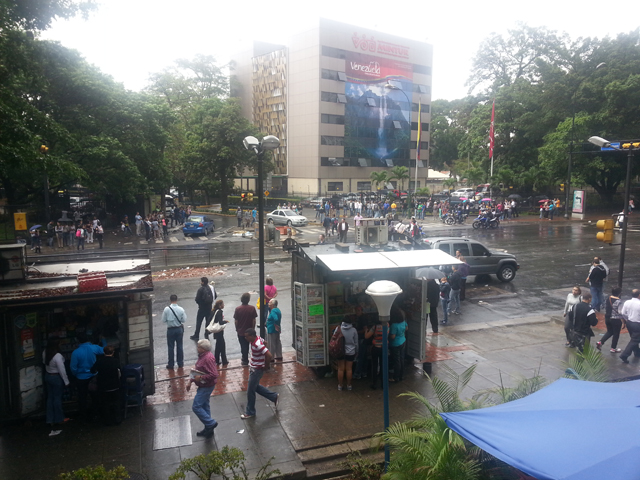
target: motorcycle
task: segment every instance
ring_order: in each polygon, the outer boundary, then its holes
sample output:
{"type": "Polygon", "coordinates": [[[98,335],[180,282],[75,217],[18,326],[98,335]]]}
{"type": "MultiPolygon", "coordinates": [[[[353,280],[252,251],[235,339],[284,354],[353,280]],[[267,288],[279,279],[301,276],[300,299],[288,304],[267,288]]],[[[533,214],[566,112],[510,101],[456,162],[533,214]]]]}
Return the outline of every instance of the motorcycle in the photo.
{"type": "Polygon", "coordinates": [[[462,213],[458,214],[459,213],[451,213],[451,212],[446,214],[443,220],[446,225],[453,225],[457,223],[460,224],[464,224],[465,220],[467,217],[467,215],[462,213]]]}
{"type": "Polygon", "coordinates": [[[472,225],[474,229],[485,228],[485,229],[490,228],[498,228],[500,223],[498,217],[494,216],[489,217],[483,214],[479,214],[479,216],[473,221],[472,225]]]}

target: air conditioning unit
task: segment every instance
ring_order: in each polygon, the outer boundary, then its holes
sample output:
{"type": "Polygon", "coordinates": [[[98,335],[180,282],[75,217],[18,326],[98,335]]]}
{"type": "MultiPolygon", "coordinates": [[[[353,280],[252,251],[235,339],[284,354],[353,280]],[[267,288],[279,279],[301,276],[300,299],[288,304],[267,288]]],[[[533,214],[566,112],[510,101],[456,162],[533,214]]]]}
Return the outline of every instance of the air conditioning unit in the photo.
{"type": "Polygon", "coordinates": [[[361,226],[355,227],[356,245],[382,245],[388,243],[388,227],[385,225],[368,225],[366,226],[361,226]]]}

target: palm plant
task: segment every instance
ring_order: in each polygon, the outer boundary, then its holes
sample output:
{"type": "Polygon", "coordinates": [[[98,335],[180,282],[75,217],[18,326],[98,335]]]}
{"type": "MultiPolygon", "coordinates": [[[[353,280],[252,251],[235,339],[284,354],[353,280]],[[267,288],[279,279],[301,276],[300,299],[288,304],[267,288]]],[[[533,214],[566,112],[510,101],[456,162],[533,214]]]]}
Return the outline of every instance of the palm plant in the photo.
{"type": "Polygon", "coordinates": [[[375,191],[380,184],[385,184],[388,180],[388,175],[386,171],[381,171],[377,172],[375,171],[370,173],[370,179],[372,183],[373,188],[375,191]]]}
{"type": "Polygon", "coordinates": [[[404,190],[404,181],[409,178],[409,171],[407,167],[401,166],[396,166],[391,169],[391,173],[388,179],[395,179],[399,181],[400,185],[400,190],[404,190]]]}
{"type": "Polygon", "coordinates": [[[609,381],[609,377],[607,372],[607,368],[601,353],[586,341],[582,353],[576,349],[575,353],[566,364],[567,366],[564,377],[569,378],[586,381],[603,382],[609,381]]]}
{"type": "Polygon", "coordinates": [[[457,184],[457,180],[453,177],[452,177],[443,181],[443,187],[447,188],[445,189],[450,189],[455,187],[457,184]]]}

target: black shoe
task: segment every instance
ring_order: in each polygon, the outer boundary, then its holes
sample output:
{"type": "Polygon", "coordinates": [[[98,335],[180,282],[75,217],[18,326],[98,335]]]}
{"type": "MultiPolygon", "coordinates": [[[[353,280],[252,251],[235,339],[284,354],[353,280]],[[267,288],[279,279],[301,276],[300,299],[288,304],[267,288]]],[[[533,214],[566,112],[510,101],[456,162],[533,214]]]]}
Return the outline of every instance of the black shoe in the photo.
{"type": "Polygon", "coordinates": [[[210,438],[213,437],[215,429],[218,425],[217,421],[213,426],[209,427],[205,427],[203,430],[196,433],[197,436],[201,436],[206,438],[210,438]]]}
{"type": "Polygon", "coordinates": [[[192,340],[196,341],[198,340],[198,336],[193,335],[193,336],[188,337],[192,340]]]}
{"type": "Polygon", "coordinates": [[[244,362],[246,361],[242,361],[241,364],[243,366],[248,366],[249,364],[249,362],[248,361],[244,362]]]}
{"type": "Polygon", "coordinates": [[[174,368],[174,367],[170,365],[166,365],[166,369],[173,370],[174,368]]]}
{"type": "Polygon", "coordinates": [[[629,362],[627,358],[624,358],[620,357],[620,359],[623,363],[628,364],[629,364],[629,362]]]}

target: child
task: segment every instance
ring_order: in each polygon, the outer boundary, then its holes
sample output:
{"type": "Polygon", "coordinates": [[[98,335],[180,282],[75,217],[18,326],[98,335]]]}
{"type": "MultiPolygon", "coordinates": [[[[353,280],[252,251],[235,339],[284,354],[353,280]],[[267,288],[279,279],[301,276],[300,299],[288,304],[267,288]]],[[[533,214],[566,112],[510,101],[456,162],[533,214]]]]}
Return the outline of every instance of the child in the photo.
{"type": "Polygon", "coordinates": [[[444,317],[440,324],[444,325],[448,323],[448,313],[449,297],[451,290],[451,288],[446,277],[442,277],[440,284],[440,298],[442,306],[444,313],[444,317]]]}

